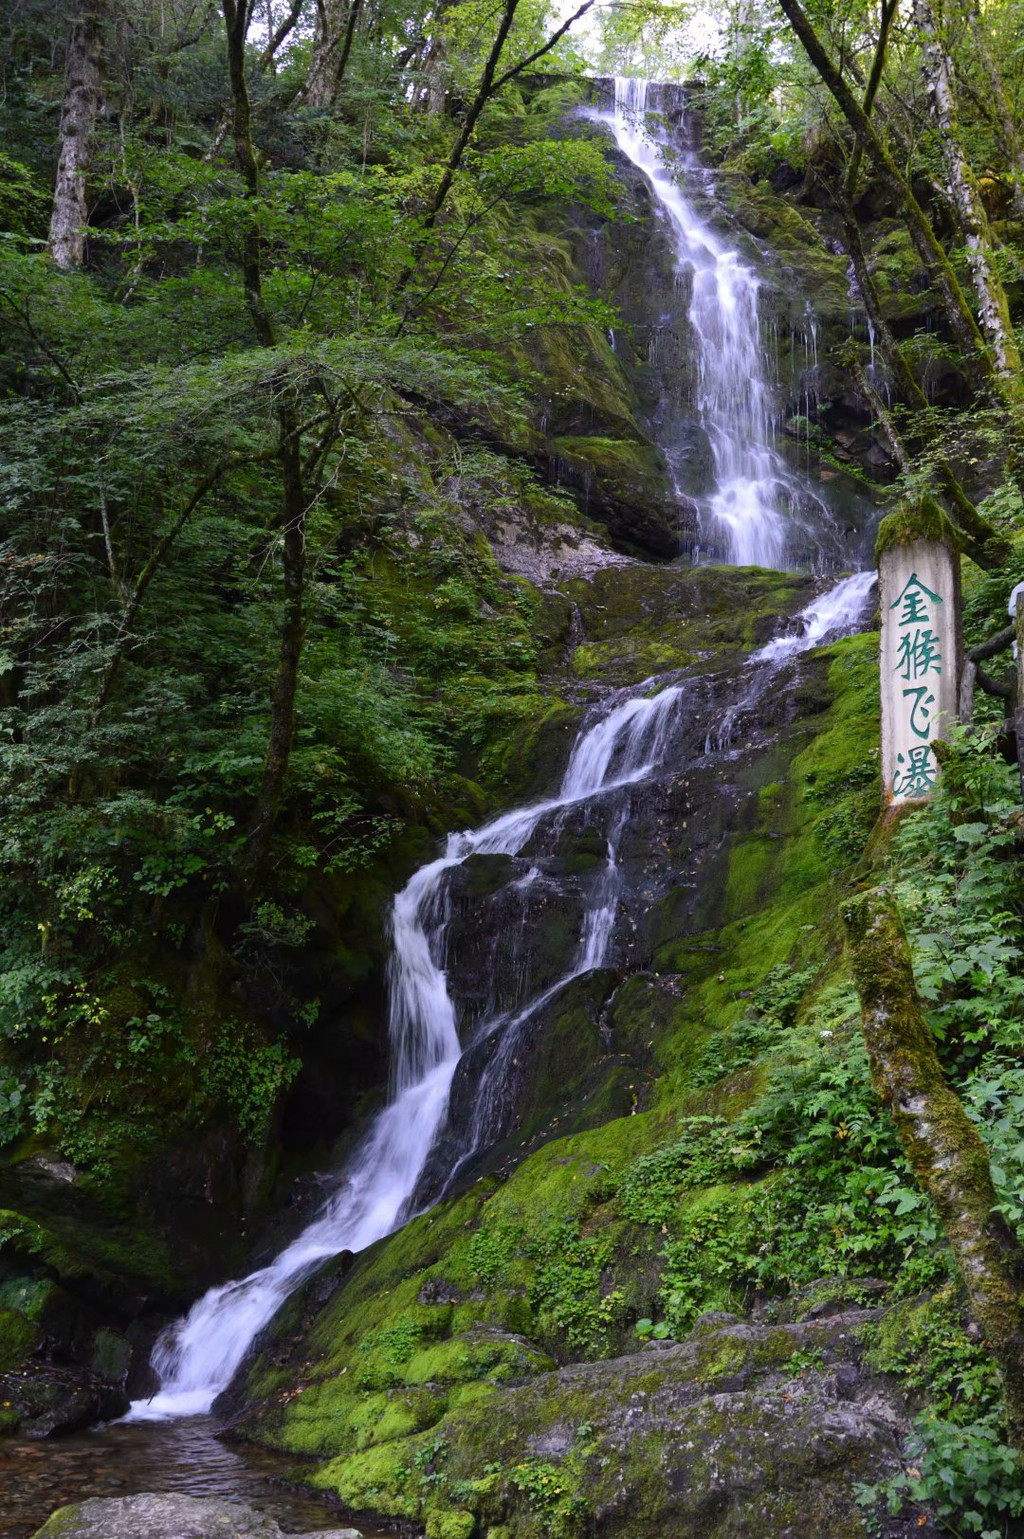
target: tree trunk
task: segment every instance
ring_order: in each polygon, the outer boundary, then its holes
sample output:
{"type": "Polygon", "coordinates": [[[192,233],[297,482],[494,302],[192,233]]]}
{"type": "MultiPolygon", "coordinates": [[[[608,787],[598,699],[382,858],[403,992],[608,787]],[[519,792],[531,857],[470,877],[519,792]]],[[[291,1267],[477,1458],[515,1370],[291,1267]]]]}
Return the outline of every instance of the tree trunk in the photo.
{"type": "Polygon", "coordinates": [[[1024,590],[1019,587],[1015,591],[1015,612],[1013,618],[1015,633],[1017,660],[1016,698],[1013,713],[1014,727],[1018,750],[1018,769],[1020,781],[1022,802],[1024,802],[1024,590]]]}
{"type": "Polygon", "coordinates": [[[159,541],[142,568],[124,608],[113,650],[102,678],[93,715],[95,723],[110,697],[133,633],[135,621],[148,588],[198,505],[222,474],[220,466],[201,481],[172,525],[159,541]]]}
{"type": "Polygon", "coordinates": [[[305,83],[297,98],[297,103],[318,110],[329,109],[333,104],[336,93],[335,76],[336,62],[346,28],[346,18],[353,7],[341,4],[339,0],[317,0],[317,17],[309,69],[305,83]]]}
{"type": "Polygon", "coordinates": [[[919,256],[942,297],[947,318],[957,342],[969,358],[976,361],[983,376],[995,385],[1000,400],[1012,411],[1015,403],[1006,400],[1004,383],[950,263],[928,219],[904,177],[812,25],[798,0],[777,0],[816,71],[835,100],[863,153],[868,155],[885,190],[902,213],[919,256]]]}
{"type": "MultiPolygon", "coordinates": [[[[930,404],[908,365],[888,324],[868,264],[859,228],[849,198],[841,193],[838,208],[843,220],[847,247],[858,289],[882,351],[905,403],[916,412],[923,423],[930,419],[930,404]]],[[[966,551],[976,563],[986,569],[995,569],[1003,564],[1010,552],[1010,544],[978,512],[952,468],[943,457],[936,464],[936,474],[957,526],[964,536],[966,551]]],[[[906,474],[907,468],[903,461],[933,445],[926,433],[914,433],[905,442],[889,412],[880,417],[886,432],[899,438],[902,448],[896,453],[906,474]]]]}
{"type": "Polygon", "coordinates": [[[994,118],[1003,150],[1013,174],[1013,201],[1015,213],[1019,220],[1024,220],[1024,150],[1017,129],[1014,113],[1003,78],[991,48],[977,0],[966,0],[966,9],[977,53],[987,82],[990,95],[989,106],[994,118]]]}
{"type": "Polygon", "coordinates": [[[501,19],[474,98],[470,106],[440,181],[422,218],[422,233],[414,251],[413,258],[396,280],[395,293],[401,294],[412,277],[434,225],[450,190],[465,151],[473,137],[478,119],[488,102],[500,92],[505,85],[550,51],[593,6],[597,0],[586,0],[537,49],[498,76],[497,68],[517,11],[519,0],[504,0],[501,19]]]}
{"type": "MultiPolygon", "coordinates": [[[[265,863],[282,798],[289,763],[304,627],[305,534],[306,501],[302,467],[299,419],[283,385],[276,393],[277,455],[282,474],[283,606],[278,668],[271,699],[271,713],[266,761],[243,857],[245,887],[250,894],[265,863]]],[[[246,0],[221,0],[227,37],[236,160],[250,199],[259,198],[259,174],[251,130],[251,112],[245,72],[245,46],[248,23],[246,0]]],[[[244,234],[242,258],[243,278],[247,305],[260,346],[272,349],[276,342],[273,321],[262,290],[261,243],[258,222],[253,218],[244,234]]]]}
{"type": "Polygon", "coordinates": [[[915,986],[908,942],[893,898],[888,889],[876,888],[843,906],[855,981],[859,993],[873,1086],[892,1118],[912,1171],[938,1212],[978,1323],[1004,1383],[1008,1434],[1016,1447],[1024,1450],[1024,1252],[1002,1217],[993,1211],[997,1201],[986,1146],[960,1100],[946,1082],[915,986]]]}
{"type": "Polygon", "coordinates": [[[280,456],[283,479],[283,607],[278,668],[271,700],[271,717],[264,771],[251,822],[246,852],[247,875],[250,886],[265,864],[280,807],[287,773],[294,727],[295,706],[304,634],[305,518],[306,509],[299,444],[295,435],[286,438],[282,427],[280,456]]]}
{"type": "Polygon", "coordinates": [[[915,15],[921,38],[923,73],[933,121],[938,132],[947,180],[946,191],[956,213],[963,234],[978,303],[981,325],[1007,389],[1020,401],[1022,385],[1021,363],[1003,285],[991,260],[992,240],[976,177],[957,134],[957,108],[953,88],[952,65],[931,0],[915,0],[915,15]]]}
{"type": "Polygon", "coordinates": [[[95,125],[101,102],[101,33],[105,0],[83,0],[74,13],[69,41],[59,133],[59,154],[48,240],[49,253],[60,268],[71,269],[79,267],[83,261],[86,228],[88,221],[87,180],[93,149],[95,125]]]}
{"type": "Polygon", "coordinates": [[[305,84],[297,99],[298,104],[321,110],[331,109],[336,101],[349,60],[361,9],[361,0],[349,0],[347,7],[341,7],[333,0],[326,4],[318,4],[318,20],[310,67],[305,84]]]}

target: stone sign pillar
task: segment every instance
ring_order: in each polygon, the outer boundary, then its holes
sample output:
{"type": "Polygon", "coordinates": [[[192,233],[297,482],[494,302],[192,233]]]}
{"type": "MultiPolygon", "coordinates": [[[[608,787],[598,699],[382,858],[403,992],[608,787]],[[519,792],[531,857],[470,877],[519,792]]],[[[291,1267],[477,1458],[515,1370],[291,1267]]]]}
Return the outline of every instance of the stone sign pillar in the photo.
{"type": "Polygon", "coordinates": [[[1024,583],[1019,583],[1012,592],[1009,605],[1010,617],[1015,627],[1015,640],[1017,671],[1017,696],[1014,705],[1014,724],[1018,753],[1018,768],[1021,786],[1021,797],[1024,802],[1024,583]]]}
{"type": "Polygon", "coordinates": [[[882,522],[878,545],[881,615],[881,690],[883,802],[894,804],[925,799],[931,794],[941,769],[930,745],[957,721],[959,681],[962,661],[960,574],[959,556],[947,520],[932,499],[924,499],[921,506],[901,509],[882,522]]]}

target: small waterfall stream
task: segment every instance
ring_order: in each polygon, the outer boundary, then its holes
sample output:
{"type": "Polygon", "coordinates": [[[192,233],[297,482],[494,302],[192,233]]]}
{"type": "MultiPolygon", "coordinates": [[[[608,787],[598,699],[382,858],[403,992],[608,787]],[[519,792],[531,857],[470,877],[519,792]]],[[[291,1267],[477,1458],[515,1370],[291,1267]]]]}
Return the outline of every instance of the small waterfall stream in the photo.
{"type": "MultiPolygon", "coordinates": [[[[150,1399],[135,1402],[127,1420],[159,1420],[206,1413],[232,1379],[251,1343],[290,1293],[328,1257],[363,1248],[386,1235],[451,1186],[468,1160],[506,1134],[517,1046],[540,1011],[576,979],[607,964],[613,955],[620,894],[619,844],[629,824],[633,796],[652,776],[680,766],[674,748],[691,703],[692,682],[670,674],[594,706],[580,728],[557,794],[497,817],[476,830],[450,834],[444,853],[417,871],[393,902],[389,980],[389,1031],[392,1071],[389,1101],[342,1172],[319,1215],[268,1266],[211,1290],[158,1339],[151,1359],[161,1387],[150,1399]],[[462,1019],[448,983],[459,958],[449,956],[452,874],[473,856],[517,857],[555,846],[567,820],[581,809],[602,808],[606,857],[582,883],[576,948],[563,975],[531,991],[528,969],[518,980],[515,1002],[491,1000],[477,1019],[462,1019]],[[450,1094],[460,1060],[475,1051],[471,1113],[455,1131],[447,1126],[450,1094]],[[426,1177],[432,1155],[444,1165],[426,1177]]],[[[771,441],[772,407],[761,354],[757,277],[701,220],[668,174],[645,124],[646,82],[617,81],[613,129],[621,148],[644,173],[675,230],[679,263],[694,274],[689,319],[699,347],[699,413],[713,449],[717,485],[704,512],[735,563],[784,566],[796,503],[795,482],[771,441]]],[[[735,721],[759,702],[779,673],[800,653],[857,628],[875,576],[864,572],[842,580],[804,608],[790,631],[750,657],[739,696],[707,728],[705,756],[728,750],[735,721]]],[[[523,915],[544,879],[538,866],[510,879],[505,890],[523,915]]]]}
{"type": "MultiPolygon", "coordinates": [[[[152,1359],[161,1387],[152,1398],[134,1402],[129,1420],[159,1419],[204,1414],[230,1382],[249,1346],[288,1295],[327,1258],[344,1250],[359,1251],[412,1216],[417,1188],[445,1118],[452,1081],[462,1053],[490,1037],[497,1043],[476,1086],[474,1110],[446,1185],[451,1184],[465,1160],[500,1136],[507,1079],[523,1027],[550,999],[574,979],[606,962],[614,934],[617,906],[616,840],[629,814],[629,792],[665,766],[676,725],[688,698],[684,684],[654,680],[646,686],[657,691],[596,707],[577,736],[557,795],[500,816],[476,830],[450,834],[443,855],[419,869],[393,901],[389,1023],[393,1076],[390,1099],[345,1169],[320,1214],[272,1263],[243,1278],[212,1289],[158,1339],[152,1359]],[[462,1046],[444,964],[449,916],[447,878],[454,868],[475,854],[517,855],[532,841],[557,838],[562,819],[574,808],[600,801],[613,802],[606,861],[588,886],[575,956],[564,976],[517,1009],[488,1016],[474,1026],[462,1046]]],[[[708,751],[727,743],[735,715],[754,705],[780,670],[799,654],[856,628],[875,579],[872,571],[845,578],[802,610],[792,633],[769,643],[750,658],[745,692],[709,736],[708,751]]],[[[532,884],[522,879],[516,884],[525,894],[532,884]]]]}

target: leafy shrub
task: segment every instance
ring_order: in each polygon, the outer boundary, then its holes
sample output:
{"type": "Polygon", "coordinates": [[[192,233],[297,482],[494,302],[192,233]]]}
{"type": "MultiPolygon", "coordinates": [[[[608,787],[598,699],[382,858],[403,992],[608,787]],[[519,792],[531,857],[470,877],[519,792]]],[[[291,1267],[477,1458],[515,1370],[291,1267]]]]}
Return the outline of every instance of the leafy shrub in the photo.
{"type": "Polygon", "coordinates": [[[546,1533],[554,1539],[566,1539],[582,1530],[588,1511],[587,1503],[581,1496],[568,1489],[565,1474],[552,1464],[535,1458],[529,1458],[512,1467],[508,1479],[513,1488],[525,1497],[530,1508],[544,1519],[546,1533]]]}
{"type": "Polygon", "coordinates": [[[614,1246],[609,1238],[583,1236],[576,1221],[567,1219],[527,1246],[527,1253],[538,1263],[530,1291],[530,1301],[543,1331],[560,1333],[571,1351],[583,1356],[599,1356],[608,1349],[612,1329],[621,1316],[622,1296],[618,1290],[603,1293],[602,1274],[614,1256],[614,1246]]]}
{"type": "Polygon", "coordinates": [[[727,1031],[714,1036],[704,1048],[691,1077],[694,1086],[708,1085],[744,1067],[778,1044],[782,1036],[793,1025],[800,1002],[814,976],[814,972],[794,970],[786,965],[778,965],[771,970],[753,996],[748,1010],[740,1022],[727,1031]]]}

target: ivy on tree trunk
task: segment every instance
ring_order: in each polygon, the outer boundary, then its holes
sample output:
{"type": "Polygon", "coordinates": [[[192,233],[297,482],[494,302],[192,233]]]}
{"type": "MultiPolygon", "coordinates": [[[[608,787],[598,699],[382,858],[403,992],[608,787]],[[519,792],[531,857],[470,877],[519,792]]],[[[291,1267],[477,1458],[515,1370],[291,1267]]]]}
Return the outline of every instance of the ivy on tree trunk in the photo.
{"type": "Polygon", "coordinates": [[[978,1322],[1003,1381],[1008,1432],[1015,1446],[1024,1451],[1024,1251],[999,1212],[986,1146],[958,1096],[947,1084],[916,988],[908,942],[893,895],[882,886],[848,902],[843,911],[874,1088],[889,1113],[914,1174],[936,1208],[978,1322]]]}

